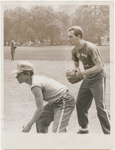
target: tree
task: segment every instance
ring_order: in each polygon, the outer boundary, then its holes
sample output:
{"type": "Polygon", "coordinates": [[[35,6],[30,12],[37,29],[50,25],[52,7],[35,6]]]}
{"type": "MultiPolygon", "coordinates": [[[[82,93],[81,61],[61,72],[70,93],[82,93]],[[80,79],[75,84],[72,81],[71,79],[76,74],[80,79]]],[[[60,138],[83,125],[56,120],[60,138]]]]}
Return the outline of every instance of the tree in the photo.
{"type": "Polygon", "coordinates": [[[101,37],[104,36],[104,35],[109,33],[109,6],[105,5],[106,6],[102,5],[85,5],[81,6],[77,9],[72,18],[72,24],[74,25],[78,25],[82,27],[84,31],[84,38],[88,40],[93,41],[96,37],[97,39],[98,45],[101,45],[101,37]]]}
{"type": "Polygon", "coordinates": [[[53,45],[54,43],[58,43],[58,37],[60,36],[61,28],[61,22],[59,20],[55,20],[53,21],[47,25],[47,33],[50,39],[50,45],[53,45]]]}
{"type": "Polygon", "coordinates": [[[24,33],[26,32],[27,28],[27,26],[29,26],[27,21],[28,17],[28,12],[25,8],[21,7],[16,7],[13,11],[12,16],[13,24],[12,29],[12,33],[16,41],[20,42],[21,44],[24,39],[24,33]]]}
{"type": "Polygon", "coordinates": [[[60,11],[56,13],[57,18],[58,22],[58,25],[57,23],[60,32],[59,33],[57,36],[57,39],[59,44],[66,43],[68,42],[67,35],[67,30],[71,25],[71,17],[67,14],[64,12],[60,11]]]}
{"type": "Polygon", "coordinates": [[[98,41],[98,45],[101,45],[101,37],[104,36],[104,35],[109,33],[109,6],[99,6],[95,5],[97,6],[92,6],[94,11],[93,18],[94,16],[95,22],[94,21],[95,29],[95,34],[97,37],[98,41]]]}
{"type": "Polygon", "coordinates": [[[37,38],[41,43],[42,44],[44,44],[45,39],[46,40],[50,40],[50,45],[54,45],[52,44],[57,43],[59,42],[58,38],[60,35],[62,27],[63,29],[62,25],[63,26],[62,22],[59,18],[59,17],[55,11],[50,7],[43,7],[35,6],[31,8],[31,14],[34,19],[34,28],[37,38]]]}
{"type": "Polygon", "coordinates": [[[8,16],[8,14],[7,16],[8,11],[5,11],[4,18],[4,42],[5,46],[7,41],[8,43],[10,36],[10,31],[11,25],[11,21],[8,16]]]}
{"type": "Polygon", "coordinates": [[[49,23],[53,21],[54,16],[54,12],[52,8],[50,7],[45,7],[33,6],[31,9],[31,16],[32,16],[34,21],[33,22],[34,29],[36,34],[36,38],[43,44],[44,43],[44,39],[47,39],[48,38],[47,31],[47,27],[49,23]]]}
{"type": "Polygon", "coordinates": [[[12,14],[12,10],[5,10],[4,13],[4,44],[7,44],[5,43],[10,41],[10,39],[9,41],[10,37],[12,37],[11,32],[12,34],[12,29],[13,23],[11,18],[12,14]]]}

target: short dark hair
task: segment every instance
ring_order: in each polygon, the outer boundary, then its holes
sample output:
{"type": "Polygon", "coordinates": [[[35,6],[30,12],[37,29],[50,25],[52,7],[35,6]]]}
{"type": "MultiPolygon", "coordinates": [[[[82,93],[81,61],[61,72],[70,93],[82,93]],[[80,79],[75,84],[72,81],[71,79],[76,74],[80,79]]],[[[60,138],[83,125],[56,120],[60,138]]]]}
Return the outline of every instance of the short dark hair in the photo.
{"type": "Polygon", "coordinates": [[[77,38],[78,35],[80,35],[82,40],[83,36],[83,31],[81,27],[79,26],[72,26],[74,27],[70,27],[67,31],[68,31],[74,30],[74,34],[77,38]]]}
{"type": "Polygon", "coordinates": [[[34,71],[33,70],[27,71],[29,70],[27,70],[23,71],[24,75],[26,75],[29,71],[30,75],[30,76],[34,75],[34,71]]]}

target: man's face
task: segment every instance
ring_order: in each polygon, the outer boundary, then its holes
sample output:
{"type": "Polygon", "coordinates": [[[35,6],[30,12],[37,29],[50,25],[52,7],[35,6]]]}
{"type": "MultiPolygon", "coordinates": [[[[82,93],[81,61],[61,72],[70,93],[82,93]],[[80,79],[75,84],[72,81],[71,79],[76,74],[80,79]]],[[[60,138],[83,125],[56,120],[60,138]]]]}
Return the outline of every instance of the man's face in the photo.
{"type": "Polygon", "coordinates": [[[77,38],[74,34],[74,30],[68,31],[68,34],[67,35],[69,39],[69,41],[72,46],[76,46],[77,45],[79,41],[79,37],[77,35],[77,38]]]}
{"type": "Polygon", "coordinates": [[[29,77],[27,75],[22,72],[18,74],[17,75],[16,77],[19,83],[22,83],[28,80],[29,77]]]}

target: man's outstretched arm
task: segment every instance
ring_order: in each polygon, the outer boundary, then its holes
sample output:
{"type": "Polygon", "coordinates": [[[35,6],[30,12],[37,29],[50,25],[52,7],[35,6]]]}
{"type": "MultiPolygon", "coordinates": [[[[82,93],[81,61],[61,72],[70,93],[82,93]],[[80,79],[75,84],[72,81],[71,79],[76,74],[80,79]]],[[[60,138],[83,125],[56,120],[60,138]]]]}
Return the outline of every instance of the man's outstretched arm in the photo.
{"type": "Polygon", "coordinates": [[[38,119],[43,111],[43,97],[42,93],[41,88],[36,86],[37,87],[33,87],[32,90],[33,95],[34,93],[35,99],[35,100],[37,108],[35,111],[33,116],[26,126],[23,128],[22,132],[29,132],[32,126],[38,119]]]}

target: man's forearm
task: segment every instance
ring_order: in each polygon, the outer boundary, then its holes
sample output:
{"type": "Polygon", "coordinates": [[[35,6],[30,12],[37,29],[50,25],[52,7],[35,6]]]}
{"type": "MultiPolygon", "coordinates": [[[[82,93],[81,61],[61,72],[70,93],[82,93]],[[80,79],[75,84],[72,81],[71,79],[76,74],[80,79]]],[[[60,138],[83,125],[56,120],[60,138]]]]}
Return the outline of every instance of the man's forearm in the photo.
{"type": "Polygon", "coordinates": [[[75,69],[79,69],[79,62],[74,62],[74,65],[75,69]]]}
{"type": "Polygon", "coordinates": [[[43,107],[42,109],[37,109],[34,114],[32,118],[29,122],[28,125],[31,126],[37,121],[43,111],[43,107]]]}
{"type": "Polygon", "coordinates": [[[104,70],[103,66],[99,65],[97,67],[97,65],[89,69],[85,70],[81,72],[83,76],[84,74],[87,78],[88,77],[97,73],[102,72],[100,71],[104,70]]]}

